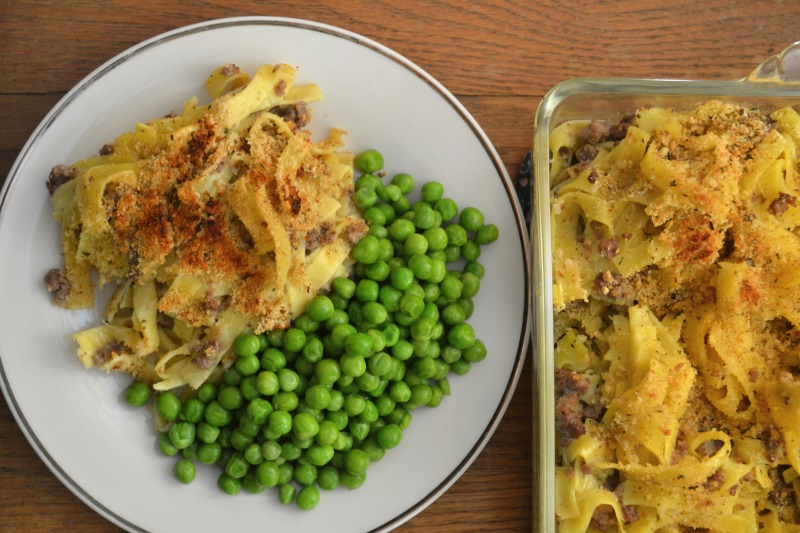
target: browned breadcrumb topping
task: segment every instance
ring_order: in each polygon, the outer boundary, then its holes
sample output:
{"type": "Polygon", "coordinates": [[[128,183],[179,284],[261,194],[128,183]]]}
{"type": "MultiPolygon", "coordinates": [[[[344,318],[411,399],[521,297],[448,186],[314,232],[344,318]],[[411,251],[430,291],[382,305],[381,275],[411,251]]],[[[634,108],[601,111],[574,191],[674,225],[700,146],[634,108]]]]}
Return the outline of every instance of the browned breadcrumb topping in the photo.
{"type": "MultiPolygon", "coordinates": [[[[556,369],[556,427],[560,449],[556,461],[570,471],[574,466],[564,460],[563,450],[588,430],[613,450],[617,443],[613,428],[599,422],[617,392],[617,384],[627,382],[632,369],[608,367],[609,338],[614,316],[627,316],[629,307],[647,307],[658,320],[678,320],[682,325],[679,342],[691,365],[699,370],[676,435],[664,426],[659,430],[676,438],[672,465],[689,454],[710,458],[722,448],[722,441],[707,441],[694,451],[688,444],[694,436],[714,429],[729,435],[735,444],[731,460],[744,464],[753,461],[753,453],[737,442],[756,442],[769,466],[772,485],[766,489],[756,483],[754,470],[733,481],[718,469],[691,490],[708,494],[708,504],[721,493],[728,497],[763,491],[762,515],[774,511],[785,523],[800,524],[795,483],[784,481],[788,454],[780,419],[770,402],[768,390],[774,383],[790,387],[800,384],[800,303],[797,299],[800,265],[800,232],[788,217],[796,215],[800,185],[796,157],[784,180],[794,190],[766,193],[758,189],[744,193],[749,171],[776,134],[776,121],[759,109],[713,101],[682,115],[678,126],[649,132],[644,150],[673,174],[665,184],[645,179],[638,164],[603,159],[611,149],[633,139],[627,131],[640,125],[639,111],[614,124],[592,120],[578,135],[576,144],[556,153],[568,165],[554,178],[553,211],[557,216],[569,209],[563,199],[576,183],[616,206],[624,202],[640,207],[612,212],[612,227],[579,217],[573,242],[554,241],[554,282],[570,295],[555,310],[555,339],[576,331],[594,360],[589,369],[556,369]],[[746,358],[741,359],[743,381],[738,405],[725,405],[725,394],[732,398],[731,371],[717,350],[738,354],[746,343],[753,344],[746,358]],[[717,322],[725,322],[713,339],[690,339],[688,331],[709,331],[708,316],[722,298],[734,298],[739,307],[718,311],[717,322]],[[631,272],[623,270],[625,256],[633,254],[631,246],[644,242],[654,259],[631,272]],[[721,268],[736,275],[737,294],[721,296],[721,268]],[[586,379],[596,383],[592,393],[577,389],[586,379]]],[[[617,530],[617,516],[609,505],[596,508],[590,525],[599,530],[617,530]]],[[[637,521],[636,508],[626,506],[621,491],[610,485],[626,514],[623,522],[637,521]]],[[[676,526],[681,531],[707,530],[688,523],[676,526]]],[[[589,473],[602,480],[608,473],[589,467],[589,473]]],[[[797,408],[792,397],[784,396],[786,406],[797,408]]]]}

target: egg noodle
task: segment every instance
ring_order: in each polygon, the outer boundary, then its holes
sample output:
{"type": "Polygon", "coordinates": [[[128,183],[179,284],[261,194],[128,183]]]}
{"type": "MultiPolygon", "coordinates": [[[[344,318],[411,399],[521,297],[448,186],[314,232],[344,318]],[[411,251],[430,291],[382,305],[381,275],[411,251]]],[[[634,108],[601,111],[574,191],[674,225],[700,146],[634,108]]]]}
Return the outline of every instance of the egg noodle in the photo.
{"type": "Polygon", "coordinates": [[[349,250],[367,230],[353,203],[353,157],[342,149],[344,132],[333,128],[328,139],[314,143],[304,126],[310,118],[306,104],[323,97],[317,85],[294,86],[296,68],[282,64],[262,66],[252,78],[232,64],[220,67],[205,82],[213,102],[200,107],[196,96],[183,105],[182,112],[136,125],[134,131],[120,135],[96,156],[53,169],[48,182],[56,220],[60,223],[64,268],[50,270],[45,280],[55,304],[70,310],[95,306],[93,271],[100,286],[115,282],[116,288],[106,307],[103,324],[74,334],[78,355],[84,366],[126,372],[162,391],[187,384],[196,389],[214,373],[230,365],[234,338],[247,329],[256,332],[285,328],[334,276],[349,274],[349,250]]]}
{"type": "Polygon", "coordinates": [[[560,532],[604,531],[655,532],[800,532],[800,325],[800,175],[799,170],[800,116],[789,107],[765,114],[761,110],[712,100],[688,112],[654,107],[639,110],[616,123],[568,122],[554,129],[550,138],[554,300],[556,332],[555,359],[557,452],[556,463],[556,519],[560,532]]]}

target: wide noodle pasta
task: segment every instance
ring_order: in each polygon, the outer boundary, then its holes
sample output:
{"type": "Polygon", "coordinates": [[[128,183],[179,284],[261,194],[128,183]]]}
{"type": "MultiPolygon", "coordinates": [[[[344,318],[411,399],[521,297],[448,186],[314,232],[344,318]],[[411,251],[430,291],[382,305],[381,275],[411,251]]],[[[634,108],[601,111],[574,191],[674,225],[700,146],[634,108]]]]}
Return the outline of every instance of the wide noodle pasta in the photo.
{"type": "Polygon", "coordinates": [[[294,85],[296,68],[282,64],[262,66],[252,78],[233,64],[218,68],[205,83],[213,102],[200,106],[196,97],[183,104],[182,112],[136,125],[134,131],[120,135],[97,155],[67,166],[55,166],[48,182],[56,220],[60,223],[64,268],[51,270],[45,280],[56,305],[70,309],[93,307],[96,301],[91,275],[95,271],[100,287],[111,282],[117,286],[106,308],[104,323],[75,334],[78,356],[85,366],[126,372],[162,391],[187,384],[196,389],[215,372],[231,364],[233,339],[247,329],[257,332],[285,328],[333,277],[349,273],[349,251],[367,229],[353,202],[353,157],[342,149],[344,131],[333,129],[329,138],[315,143],[304,126],[311,116],[305,104],[322,98],[317,85],[294,85]]]}
{"type": "Polygon", "coordinates": [[[556,517],[561,532],[605,531],[656,532],[702,531],[749,532],[800,531],[800,264],[800,177],[799,170],[800,116],[790,107],[772,112],[711,100],[687,112],[655,107],[638,110],[616,122],[568,122],[552,131],[551,213],[553,248],[553,286],[556,330],[555,361],[557,450],[556,517]]]}

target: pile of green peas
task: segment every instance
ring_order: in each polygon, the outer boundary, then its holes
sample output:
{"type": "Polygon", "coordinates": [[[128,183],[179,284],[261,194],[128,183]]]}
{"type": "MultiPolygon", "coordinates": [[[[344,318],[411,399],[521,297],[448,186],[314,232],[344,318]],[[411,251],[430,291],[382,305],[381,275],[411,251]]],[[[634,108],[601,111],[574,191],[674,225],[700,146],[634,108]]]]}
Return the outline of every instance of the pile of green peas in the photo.
{"type": "MultiPolygon", "coordinates": [[[[412,203],[408,197],[414,188],[414,179],[408,174],[396,174],[384,185],[382,155],[370,149],[354,158],[361,175],[355,181],[354,201],[369,226],[368,234],[356,243],[350,253],[355,262],[352,278],[333,278],[329,291],[314,298],[289,329],[261,334],[245,333],[236,338],[233,348],[236,355],[233,365],[224,372],[220,383],[205,382],[192,396],[181,399],[171,390],[158,395],[154,402],[157,413],[171,425],[157,439],[162,454],[177,458],[173,475],[182,483],[192,483],[196,473],[195,463],[220,465],[217,485],[225,494],[260,493],[275,487],[282,504],[294,503],[303,510],[315,508],[320,498],[319,489],[358,488],[365,482],[368,466],[400,443],[417,407],[437,407],[450,392],[449,374],[462,375],[487,356],[486,348],[467,321],[474,311],[473,301],[485,272],[479,260],[481,247],[498,239],[498,227],[485,223],[483,214],[475,207],[458,208],[456,202],[443,196],[443,184],[432,180],[421,186],[421,199],[412,203]]],[[[149,403],[150,387],[134,382],[125,393],[131,406],[149,403]]]]}

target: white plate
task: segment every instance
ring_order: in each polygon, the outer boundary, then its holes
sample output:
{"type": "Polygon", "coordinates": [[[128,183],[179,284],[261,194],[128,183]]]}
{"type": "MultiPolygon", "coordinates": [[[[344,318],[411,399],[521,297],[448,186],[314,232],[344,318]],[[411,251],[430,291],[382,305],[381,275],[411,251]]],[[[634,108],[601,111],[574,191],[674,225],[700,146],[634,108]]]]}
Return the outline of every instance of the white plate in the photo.
{"type": "Polygon", "coordinates": [[[232,530],[357,532],[390,530],[414,516],[451,486],[483,449],[501,419],[518,380],[528,344],[530,284],[527,233],[513,187],[501,161],[482,130],[461,104],[430,75],[388,48],[345,30],[301,20],[257,17],[219,20],[182,28],[145,41],[105,63],[71,90],[44,119],[22,150],[0,195],[0,367],[3,393],[24,434],[44,462],[70,490],[108,520],[130,531],[219,531],[232,530]],[[299,66],[298,83],[317,82],[325,93],[323,102],[313,104],[313,132],[318,138],[334,125],[348,130],[347,147],[354,152],[375,146],[384,154],[388,171],[414,174],[418,184],[428,179],[438,179],[460,206],[475,205],[500,229],[501,239],[485,249],[481,259],[487,270],[471,321],[490,355],[464,376],[451,378],[452,392],[437,409],[417,409],[401,445],[370,467],[367,483],[360,490],[323,492],[319,505],[310,513],[279,504],[276,494],[225,496],[215,487],[216,468],[199,465],[197,480],[189,486],[180,485],[170,473],[174,460],[158,454],[150,412],[127,407],[120,397],[127,378],[84,369],[76,358],[71,333],[99,322],[99,310],[68,312],[52,306],[42,280],[48,268],[61,265],[58,229],[44,183],[51,167],[86,157],[120,133],[130,130],[135,122],[164,115],[195,94],[202,98],[204,78],[217,66],[233,61],[252,74],[260,64],[282,62],[299,66]]]}

